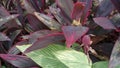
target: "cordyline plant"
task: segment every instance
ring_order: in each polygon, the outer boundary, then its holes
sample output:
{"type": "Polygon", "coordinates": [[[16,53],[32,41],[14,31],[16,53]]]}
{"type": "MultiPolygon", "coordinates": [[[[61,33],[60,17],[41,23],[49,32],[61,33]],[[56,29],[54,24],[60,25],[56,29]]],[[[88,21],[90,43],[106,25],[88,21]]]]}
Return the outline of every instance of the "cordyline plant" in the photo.
{"type": "Polygon", "coordinates": [[[120,68],[120,56],[119,58],[120,51],[119,46],[120,48],[120,40],[119,36],[120,28],[120,13],[119,15],[120,9],[120,0],[0,0],[0,68],[102,68],[100,67],[107,68],[120,68]]]}

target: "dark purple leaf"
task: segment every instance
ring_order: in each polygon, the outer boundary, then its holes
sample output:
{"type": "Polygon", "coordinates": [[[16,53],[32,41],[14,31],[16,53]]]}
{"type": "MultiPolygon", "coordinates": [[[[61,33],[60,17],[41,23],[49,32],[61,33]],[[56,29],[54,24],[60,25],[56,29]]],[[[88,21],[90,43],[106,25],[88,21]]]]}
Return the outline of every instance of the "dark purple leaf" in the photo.
{"type": "Polygon", "coordinates": [[[2,42],[0,42],[0,53],[7,53],[6,49],[4,48],[2,42]]]}
{"type": "Polygon", "coordinates": [[[63,14],[59,8],[57,8],[56,4],[53,5],[49,7],[49,8],[51,12],[55,17],[61,25],[67,25],[71,23],[71,21],[66,18],[63,14]]]}
{"type": "Polygon", "coordinates": [[[95,22],[97,24],[103,28],[106,29],[116,29],[116,27],[112,24],[110,20],[104,17],[98,17],[93,19],[95,22]]]}
{"type": "Polygon", "coordinates": [[[61,9],[65,14],[67,14],[68,17],[70,17],[73,7],[73,5],[74,5],[72,0],[56,0],[56,2],[61,9]]]}
{"type": "Polygon", "coordinates": [[[1,26],[6,23],[9,22],[9,21],[14,19],[18,17],[20,15],[16,14],[15,15],[11,15],[6,17],[2,17],[0,20],[0,26],[1,26]]]}
{"type": "Polygon", "coordinates": [[[111,0],[114,5],[119,12],[120,12],[120,0],[111,0]]]}
{"type": "Polygon", "coordinates": [[[0,34],[0,41],[10,41],[10,40],[5,34],[1,33],[0,34]]]}
{"type": "Polygon", "coordinates": [[[72,19],[79,20],[80,19],[83,12],[85,6],[84,3],[80,2],[78,2],[74,4],[73,10],[71,15],[72,19]]]}
{"type": "Polygon", "coordinates": [[[23,5],[27,12],[31,14],[32,14],[36,11],[35,10],[31,4],[30,4],[29,0],[22,0],[23,5]]]}
{"type": "Polygon", "coordinates": [[[16,47],[17,45],[22,46],[20,45],[32,44],[28,42],[30,41],[26,40],[22,40],[24,41],[21,41],[17,43],[9,49],[8,54],[19,54],[21,51],[16,47]]]}
{"type": "Polygon", "coordinates": [[[52,18],[44,14],[35,12],[36,13],[34,13],[37,18],[44,24],[49,28],[52,30],[60,30],[61,25],[55,20],[52,18]],[[54,24],[54,25],[53,26],[53,24],[54,24]]]}
{"type": "Polygon", "coordinates": [[[41,31],[37,31],[33,33],[32,33],[29,35],[27,40],[22,40],[24,41],[19,42],[12,47],[11,49],[10,47],[10,51],[9,49],[8,54],[17,54],[21,52],[19,51],[17,47],[16,49],[16,45],[18,46],[19,44],[19,46],[28,44],[32,44],[38,40],[38,38],[44,37],[45,36],[49,34],[51,34],[57,32],[57,31],[43,30],[39,30],[41,31]]]}
{"type": "MultiPolygon", "coordinates": [[[[4,18],[8,16],[9,18],[10,14],[3,6],[0,6],[0,16],[4,18]]],[[[15,27],[19,28],[17,27],[19,27],[15,20],[14,19],[5,24],[8,28],[15,27]],[[12,25],[11,26],[11,24],[12,24],[12,25]]],[[[16,14],[15,16],[17,17],[16,14]]],[[[12,16],[12,18],[13,18],[13,17],[12,16]]]]}
{"type": "Polygon", "coordinates": [[[111,1],[109,0],[103,0],[97,8],[96,11],[98,12],[95,13],[96,17],[104,17],[109,15],[114,9],[114,7],[111,1]],[[106,11],[106,9],[107,9],[107,10],[106,11]]]}
{"type": "Polygon", "coordinates": [[[38,39],[35,43],[26,50],[25,53],[27,53],[34,50],[40,49],[46,47],[50,44],[57,43],[62,41],[65,40],[65,39],[62,33],[52,33],[54,34],[50,34],[38,39]]]}
{"type": "Polygon", "coordinates": [[[84,24],[85,24],[86,21],[88,16],[90,13],[91,12],[89,12],[92,6],[92,0],[77,0],[80,2],[85,2],[85,8],[81,17],[81,23],[84,24]]]}
{"type": "Polygon", "coordinates": [[[87,27],[77,26],[64,26],[63,25],[62,30],[66,39],[66,43],[67,47],[69,47],[70,48],[73,43],[74,43],[79,39],[85,34],[88,32],[88,28],[87,27]]]}
{"type": "Polygon", "coordinates": [[[120,37],[116,42],[112,51],[112,52],[109,63],[109,68],[119,68],[120,66],[120,37]]]}
{"type": "Polygon", "coordinates": [[[20,68],[27,68],[37,66],[39,66],[33,62],[33,61],[25,56],[16,55],[8,54],[0,54],[0,57],[14,66],[20,68]]]}
{"type": "Polygon", "coordinates": [[[28,14],[26,17],[29,22],[30,26],[31,26],[33,31],[37,31],[41,29],[45,29],[47,27],[33,15],[32,14],[28,14]]]}

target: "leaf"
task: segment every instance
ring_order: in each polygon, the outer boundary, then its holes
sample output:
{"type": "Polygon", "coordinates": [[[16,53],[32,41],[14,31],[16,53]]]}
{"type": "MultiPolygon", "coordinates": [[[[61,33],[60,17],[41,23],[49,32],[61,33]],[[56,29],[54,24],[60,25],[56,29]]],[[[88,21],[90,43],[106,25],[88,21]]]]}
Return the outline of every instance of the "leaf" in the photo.
{"type": "Polygon", "coordinates": [[[33,66],[37,66],[37,64],[36,64],[30,59],[25,56],[16,55],[8,54],[0,54],[0,57],[14,66],[20,68],[28,68],[33,66]]]}
{"type": "Polygon", "coordinates": [[[6,17],[2,17],[0,20],[0,27],[4,24],[11,20],[12,20],[18,17],[20,15],[16,14],[15,15],[11,15],[6,17]]]}
{"type": "Polygon", "coordinates": [[[108,61],[99,61],[101,62],[97,62],[92,65],[92,68],[101,68],[102,65],[102,68],[108,68],[108,61]]]}
{"type": "Polygon", "coordinates": [[[120,65],[120,37],[116,42],[112,51],[112,52],[109,63],[109,68],[115,68],[120,67],[119,63],[120,65]]]}
{"type": "Polygon", "coordinates": [[[120,0],[111,0],[114,5],[119,12],[120,12],[120,3],[119,5],[120,1],[120,0]]]}
{"type": "MultiPolygon", "coordinates": [[[[55,44],[51,44],[53,45],[49,45],[48,47],[34,51],[28,53],[24,53],[29,57],[40,66],[42,66],[44,68],[91,68],[91,63],[90,65],[86,55],[84,53],[75,51],[76,50],[65,48],[64,46],[55,44]]],[[[18,47],[21,51],[22,51],[22,49],[18,47]]]]}
{"type": "Polygon", "coordinates": [[[114,9],[114,6],[110,0],[103,0],[97,8],[96,11],[98,12],[95,13],[96,17],[105,17],[109,15],[114,9]],[[106,10],[107,8],[107,12],[106,10]]]}
{"type": "Polygon", "coordinates": [[[80,2],[78,2],[74,4],[73,10],[71,15],[72,19],[77,20],[79,20],[80,19],[83,12],[85,6],[84,3],[80,2]]]}
{"type": "Polygon", "coordinates": [[[1,33],[0,34],[0,41],[10,41],[10,40],[5,34],[1,33]]]}
{"type": "Polygon", "coordinates": [[[66,43],[67,47],[71,48],[70,47],[70,46],[83,36],[85,34],[86,34],[89,29],[87,27],[77,26],[64,26],[63,25],[62,30],[66,39],[66,43]]]}
{"type": "Polygon", "coordinates": [[[27,12],[28,13],[32,14],[36,11],[35,10],[31,4],[30,4],[29,0],[22,0],[23,5],[27,12]]]}
{"type": "Polygon", "coordinates": [[[72,13],[73,5],[74,5],[72,0],[56,0],[57,5],[58,5],[65,14],[67,14],[67,17],[70,17],[71,11],[72,13]]]}
{"type": "Polygon", "coordinates": [[[85,7],[83,8],[85,8],[81,17],[80,23],[81,22],[83,24],[85,24],[88,16],[90,14],[90,10],[92,6],[92,0],[77,0],[80,2],[85,2],[85,7]]]}
{"type": "Polygon", "coordinates": [[[61,25],[56,21],[50,17],[46,15],[41,13],[36,12],[34,13],[37,18],[44,24],[49,28],[52,30],[60,30],[61,25]],[[53,24],[54,24],[54,25],[53,26],[53,24]]]}
{"type": "Polygon", "coordinates": [[[84,46],[84,50],[87,55],[91,44],[91,40],[89,35],[85,35],[84,37],[83,35],[82,42],[84,46]]]}
{"type": "Polygon", "coordinates": [[[66,18],[63,14],[61,10],[58,8],[57,8],[56,4],[53,4],[53,5],[49,7],[50,11],[55,17],[61,25],[66,25],[71,23],[71,21],[66,18]]]}
{"type": "Polygon", "coordinates": [[[29,22],[30,26],[31,26],[33,31],[37,31],[41,29],[47,29],[47,27],[40,21],[39,21],[37,17],[31,14],[28,14],[26,17],[29,22]]]}
{"type": "Polygon", "coordinates": [[[27,48],[28,49],[24,52],[27,53],[34,50],[40,49],[46,47],[50,44],[57,43],[62,41],[66,39],[64,38],[63,34],[59,33],[52,33],[54,34],[50,34],[40,38],[33,44],[32,45],[31,47],[27,48]]]}
{"type": "Polygon", "coordinates": [[[98,17],[93,19],[95,22],[97,24],[103,28],[106,29],[116,29],[116,27],[112,24],[110,20],[104,17],[98,17]]]}
{"type": "Polygon", "coordinates": [[[32,44],[27,40],[23,40],[19,42],[18,42],[13,46],[9,49],[8,54],[15,54],[15,55],[20,53],[20,50],[16,48],[17,45],[22,46],[23,45],[32,44]]]}

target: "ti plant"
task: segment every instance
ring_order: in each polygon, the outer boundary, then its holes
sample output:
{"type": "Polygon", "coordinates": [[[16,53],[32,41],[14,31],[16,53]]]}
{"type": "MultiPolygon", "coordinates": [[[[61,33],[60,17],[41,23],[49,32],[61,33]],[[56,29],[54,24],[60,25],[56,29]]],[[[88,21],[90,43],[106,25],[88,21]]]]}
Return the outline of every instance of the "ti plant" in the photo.
{"type": "Polygon", "coordinates": [[[0,0],[0,68],[100,68],[104,66],[104,68],[120,68],[120,60],[119,56],[120,52],[119,46],[120,48],[120,40],[119,36],[120,28],[120,13],[119,15],[120,9],[120,0],[0,0]]]}

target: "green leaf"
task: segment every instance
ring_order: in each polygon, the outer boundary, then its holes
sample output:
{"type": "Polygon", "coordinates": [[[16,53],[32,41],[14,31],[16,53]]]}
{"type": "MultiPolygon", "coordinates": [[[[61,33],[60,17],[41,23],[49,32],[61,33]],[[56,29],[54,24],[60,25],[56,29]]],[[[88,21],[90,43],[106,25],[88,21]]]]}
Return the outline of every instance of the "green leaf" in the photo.
{"type": "MultiPolygon", "coordinates": [[[[26,55],[39,65],[43,67],[44,68],[91,68],[91,63],[90,65],[89,61],[87,57],[84,53],[75,51],[75,50],[68,48],[67,48],[64,46],[63,46],[56,44],[52,44],[45,48],[37,50],[27,53],[26,54],[26,55]]],[[[22,46],[19,47],[18,45],[17,48],[21,50],[23,52],[25,49],[23,45],[23,48],[21,48],[22,46]]]]}
{"type": "Polygon", "coordinates": [[[108,68],[108,61],[99,61],[101,62],[97,62],[92,65],[92,68],[102,68],[100,67],[104,68],[108,68]]]}

